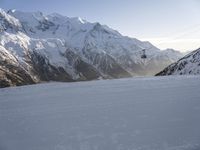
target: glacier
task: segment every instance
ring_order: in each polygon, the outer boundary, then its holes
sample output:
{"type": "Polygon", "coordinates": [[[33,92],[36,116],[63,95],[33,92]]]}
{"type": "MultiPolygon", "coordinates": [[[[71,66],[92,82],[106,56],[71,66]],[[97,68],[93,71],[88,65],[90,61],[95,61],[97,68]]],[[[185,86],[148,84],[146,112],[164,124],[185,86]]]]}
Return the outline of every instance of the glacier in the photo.
{"type": "Polygon", "coordinates": [[[146,78],[142,77],[122,79],[91,81],[68,83],[60,83],[56,82],[25,86],[0,89],[0,149],[3,150],[200,150],[200,95],[199,91],[200,87],[200,76],[167,76],[165,77],[152,77],[146,78]]]}

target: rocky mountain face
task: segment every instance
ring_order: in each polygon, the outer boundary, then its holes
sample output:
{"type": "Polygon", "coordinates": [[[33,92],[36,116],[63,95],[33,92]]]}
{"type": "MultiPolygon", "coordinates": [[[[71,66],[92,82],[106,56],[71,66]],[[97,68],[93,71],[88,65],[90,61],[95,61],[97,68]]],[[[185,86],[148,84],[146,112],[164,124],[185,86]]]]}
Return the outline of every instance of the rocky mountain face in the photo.
{"type": "Polygon", "coordinates": [[[13,55],[8,52],[1,46],[0,47],[0,87],[5,87],[15,85],[22,85],[31,84],[35,83],[31,76],[26,70],[17,60],[13,55]]]}
{"type": "Polygon", "coordinates": [[[181,58],[182,54],[178,51],[170,50],[161,51],[150,43],[148,42],[143,42],[136,39],[123,36],[118,32],[106,26],[99,23],[90,23],[80,18],[70,18],[57,14],[45,15],[40,12],[35,12],[31,13],[12,10],[6,11],[0,8],[0,86],[2,87],[14,85],[20,85],[36,83],[44,81],[82,81],[86,80],[120,78],[124,77],[152,75],[160,71],[165,67],[181,58]],[[147,59],[142,59],[141,57],[143,49],[146,49],[147,59]]]}
{"type": "Polygon", "coordinates": [[[157,74],[157,76],[172,75],[199,75],[200,73],[200,49],[198,49],[190,53],[176,62],[165,68],[164,70],[157,74]]]}

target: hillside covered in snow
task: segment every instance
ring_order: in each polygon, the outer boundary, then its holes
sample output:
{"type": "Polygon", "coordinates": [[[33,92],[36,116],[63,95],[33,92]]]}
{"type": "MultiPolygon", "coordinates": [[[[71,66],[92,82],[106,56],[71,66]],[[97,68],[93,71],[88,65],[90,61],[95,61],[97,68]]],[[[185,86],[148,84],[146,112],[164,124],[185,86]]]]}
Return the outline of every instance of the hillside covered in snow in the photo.
{"type": "Polygon", "coordinates": [[[85,82],[67,83],[50,83],[27,86],[0,89],[0,150],[200,150],[200,95],[199,91],[200,87],[200,76],[166,76],[168,77],[135,78],[112,80],[105,80],[85,82]]]}
{"type": "Polygon", "coordinates": [[[176,62],[172,64],[156,75],[159,75],[157,76],[162,75],[200,75],[200,49],[198,49],[190,53],[176,62]]]}
{"type": "Polygon", "coordinates": [[[0,8],[0,82],[2,86],[19,85],[37,83],[43,81],[76,81],[91,80],[103,78],[107,79],[124,77],[153,75],[183,56],[179,51],[169,50],[161,51],[150,43],[140,41],[134,38],[130,38],[122,35],[118,32],[105,25],[101,25],[100,23],[91,23],[79,18],[70,18],[54,13],[49,15],[45,15],[40,12],[22,12],[14,10],[6,11],[0,8]],[[141,59],[142,49],[146,49],[147,60],[141,59]]]}

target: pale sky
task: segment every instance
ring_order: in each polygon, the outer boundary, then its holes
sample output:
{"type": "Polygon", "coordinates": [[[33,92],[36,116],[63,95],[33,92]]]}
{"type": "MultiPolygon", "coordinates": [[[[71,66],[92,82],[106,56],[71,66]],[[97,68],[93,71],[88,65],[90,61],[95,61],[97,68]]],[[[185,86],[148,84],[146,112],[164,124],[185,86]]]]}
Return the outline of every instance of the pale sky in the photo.
{"type": "Polygon", "coordinates": [[[102,24],[106,24],[112,28],[117,30],[124,35],[140,39],[141,40],[147,40],[149,41],[159,48],[163,49],[168,48],[172,48],[183,51],[196,49],[200,47],[200,0],[55,0],[57,1],[51,0],[0,0],[0,7],[4,9],[15,9],[23,11],[41,11],[47,14],[55,12],[59,13],[66,16],[73,17],[80,17],[90,22],[99,22],[102,24]]]}

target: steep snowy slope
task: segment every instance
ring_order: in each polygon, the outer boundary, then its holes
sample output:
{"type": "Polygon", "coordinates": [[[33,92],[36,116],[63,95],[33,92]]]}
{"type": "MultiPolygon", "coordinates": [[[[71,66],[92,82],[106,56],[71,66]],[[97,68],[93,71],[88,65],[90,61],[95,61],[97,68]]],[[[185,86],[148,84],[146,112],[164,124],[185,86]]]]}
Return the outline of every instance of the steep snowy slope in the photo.
{"type": "Polygon", "coordinates": [[[169,77],[141,78],[127,79],[94,81],[88,82],[39,84],[30,86],[0,89],[0,149],[3,150],[200,150],[200,95],[199,91],[200,87],[200,76],[171,76],[169,77]]]}
{"type": "Polygon", "coordinates": [[[199,75],[200,73],[200,49],[198,49],[194,51],[184,57],[175,63],[174,63],[166,68],[164,70],[157,74],[158,75],[199,75]]]}
{"type": "Polygon", "coordinates": [[[22,66],[21,66],[16,57],[12,55],[9,51],[7,51],[4,47],[0,46],[0,87],[14,86],[21,85],[32,84],[37,82],[37,81],[33,79],[27,70],[22,66]]]}
{"type": "Polygon", "coordinates": [[[123,36],[116,31],[106,26],[99,23],[90,23],[80,18],[70,18],[57,14],[45,15],[40,12],[23,12],[12,10],[6,12],[0,8],[0,45],[6,49],[10,53],[17,58],[17,62],[30,74],[31,78],[37,81],[48,81],[52,80],[57,81],[68,81],[91,80],[101,78],[115,78],[128,77],[142,75],[153,75],[158,72],[171,63],[179,59],[182,55],[181,53],[169,50],[165,52],[161,51],[157,48],[148,42],[144,42],[131,38],[123,36]],[[146,48],[147,59],[145,60],[141,59],[142,50],[146,48]]]}

